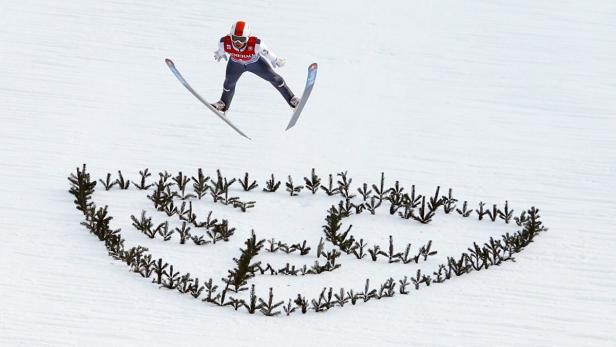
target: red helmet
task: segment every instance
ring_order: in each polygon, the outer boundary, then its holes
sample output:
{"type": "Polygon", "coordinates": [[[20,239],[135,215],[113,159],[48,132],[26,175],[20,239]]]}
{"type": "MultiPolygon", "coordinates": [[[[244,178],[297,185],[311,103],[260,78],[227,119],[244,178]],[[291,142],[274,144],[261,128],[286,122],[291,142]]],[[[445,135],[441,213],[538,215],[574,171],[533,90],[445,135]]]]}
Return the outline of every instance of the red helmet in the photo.
{"type": "Polygon", "coordinates": [[[243,21],[238,21],[232,25],[230,33],[231,39],[233,43],[236,47],[241,47],[247,42],[250,35],[250,27],[243,21]]]}

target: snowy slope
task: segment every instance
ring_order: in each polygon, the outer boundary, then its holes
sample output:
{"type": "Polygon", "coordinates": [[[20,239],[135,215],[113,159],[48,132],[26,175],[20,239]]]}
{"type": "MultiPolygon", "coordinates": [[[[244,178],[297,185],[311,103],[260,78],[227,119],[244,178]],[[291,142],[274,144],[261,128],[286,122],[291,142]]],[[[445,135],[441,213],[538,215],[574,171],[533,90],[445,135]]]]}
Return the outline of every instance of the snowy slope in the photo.
{"type": "MultiPolygon", "coordinates": [[[[616,63],[616,5],[610,1],[472,1],[410,2],[252,1],[155,3],[143,1],[5,1],[0,6],[0,62],[3,83],[0,87],[0,218],[0,346],[50,345],[324,345],[614,345],[616,341],[616,275],[609,265],[616,261],[613,196],[616,192],[616,63]],[[483,201],[502,204],[506,199],[518,211],[536,205],[549,229],[512,262],[402,296],[358,306],[274,319],[216,307],[155,287],[106,255],[104,247],[81,226],[82,215],[74,209],[66,177],[84,162],[96,179],[120,170],[132,180],[143,169],[194,174],[200,166],[212,176],[217,168],[230,177],[240,177],[247,171],[262,184],[271,173],[300,180],[314,168],[322,175],[348,170],[354,184],[376,183],[383,171],[390,185],[396,180],[430,195],[438,184],[474,204],[483,201]],[[279,71],[297,94],[301,92],[308,64],[319,62],[319,75],[309,103],[295,128],[283,132],[291,112],[274,89],[254,76],[244,75],[238,86],[230,118],[254,139],[246,141],[209,113],[175,79],[162,61],[172,57],[192,85],[205,97],[215,101],[221,90],[225,67],[211,58],[217,41],[238,18],[245,19],[276,53],[287,58],[288,64],[279,71]]],[[[281,192],[271,196],[254,193],[257,207],[247,214],[210,204],[206,207],[230,219],[239,229],[230,242],[204,249],[149,240],[130,227],[130,215],[152,207],[142,191],[96,191],[97,204],[109,204],[114,223],[131,244],[142,244],[187,272],[221,278],[252,228],[260,237],[317,243],[327,208],[338,200],[304,193],[293,199],[281,192]]],[[[385,214],[373,218],[359,216],[351,221],[359,234],[384,245],[390,233],[402,242],[422,243],[431,238],[442,256],[461,253],[470,243],[517,230],[513,227],[440,216],[430,226],[406,223],[385,214]]],[[[263,295],[270,286],[286,298],[302,291],[316,296],[323,286],[361,287],[366,277],[380,280],[414,273],[415,269],[342,259],[343,268],[318,278],[258,278],[254,281],[263,295]]]]}

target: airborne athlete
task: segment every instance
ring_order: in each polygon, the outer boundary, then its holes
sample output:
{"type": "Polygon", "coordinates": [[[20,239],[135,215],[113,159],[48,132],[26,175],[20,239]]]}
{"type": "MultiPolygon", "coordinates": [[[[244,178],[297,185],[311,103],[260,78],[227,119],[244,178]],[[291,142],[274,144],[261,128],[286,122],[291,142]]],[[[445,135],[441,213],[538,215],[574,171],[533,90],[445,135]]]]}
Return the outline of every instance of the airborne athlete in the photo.
{"type": "Polygon", "coordinates": [[[281,76],[274,72],[272,66],[277,67],[282,67],[285,63],[285,59],[277,56],[270,50],[265,45],[259,38],[250,35],[250,27],[243,21],[237,21],[231,28],[230,34],[223,37],[219,40],[218,50],[214,52],[214,57],[217,62],[223,59],[227,60],[227,54],[230,58],[227,64],[221,99],[211,105],[221,112],[226,112],[229,108],[234,95],[236,84],[241,75],[246,71],[251,72],[271,83],[282,95],[291,108],[295,108],[299,104],[300,99],[294,95],[281,76]]]}

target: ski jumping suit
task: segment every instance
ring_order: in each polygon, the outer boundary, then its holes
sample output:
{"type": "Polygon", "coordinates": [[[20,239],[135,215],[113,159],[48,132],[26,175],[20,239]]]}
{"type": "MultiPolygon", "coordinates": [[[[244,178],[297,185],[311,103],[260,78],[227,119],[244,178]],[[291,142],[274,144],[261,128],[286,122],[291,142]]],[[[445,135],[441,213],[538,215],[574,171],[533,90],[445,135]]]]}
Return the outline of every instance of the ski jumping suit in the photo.
{"type": "Polygon", "coordinates": [[[290,100],[294,95],[286,84],[283,78],[273,71],[272,67],[275,63],[277,56],[271,51],[256,37],[250,36],[245,46],[239,50],[232,44],[231,37],[228,35],[221,38],[219,42],[218,53],[220,55],[227,53],[230,57],[226,69],[226,73],[221,100],[226,104],[225,108],[228,109],[234,95],[236,84],[241,75],[246,71],[251,72],[271,83],[281,94],[291,107],[290,100]]]}

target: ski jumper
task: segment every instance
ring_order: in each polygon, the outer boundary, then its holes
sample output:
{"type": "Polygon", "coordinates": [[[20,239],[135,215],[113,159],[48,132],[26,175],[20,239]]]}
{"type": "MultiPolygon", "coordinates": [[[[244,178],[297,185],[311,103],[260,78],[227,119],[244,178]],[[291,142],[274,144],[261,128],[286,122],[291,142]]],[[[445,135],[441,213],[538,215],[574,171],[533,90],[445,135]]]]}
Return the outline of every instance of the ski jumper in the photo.
{"type": "Polygon", "coordinates": [[[281,94],[291,107],[290,100],[294,95],[286,84],[284,80],[281,76],[274,72],[272,67],[275,63],[277,56],[262,43],[260,39],[251,35],[242,49],[237,49],[233,44],[230,36],[228,35],[221,38],[219,42],[218,54],[228,54],[230,58],[227,64],[223,90],[220,100],[226,104],[225,108],[228,109],[234,95],[236,84],[242,74],[246,71],[253,73],[271,83],[281,94]]]}

